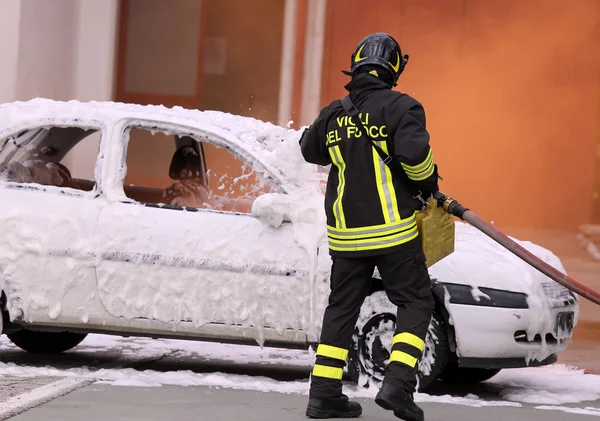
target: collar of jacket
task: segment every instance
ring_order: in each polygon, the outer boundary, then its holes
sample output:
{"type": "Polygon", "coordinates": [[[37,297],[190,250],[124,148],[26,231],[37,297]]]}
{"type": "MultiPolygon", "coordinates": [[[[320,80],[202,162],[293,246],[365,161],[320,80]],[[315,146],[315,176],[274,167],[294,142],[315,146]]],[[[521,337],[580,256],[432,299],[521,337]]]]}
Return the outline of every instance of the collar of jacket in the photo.
{"type": "Polygon", "coordinates": [[[365,91],[369,91],[383,89],[392,89],[389,85],[376,77],[367,73],[365,73],[357,76],[352,79],[349,83],[345,85],[345,89],[350,92],[354,94],[359,94],[365,91]]]}

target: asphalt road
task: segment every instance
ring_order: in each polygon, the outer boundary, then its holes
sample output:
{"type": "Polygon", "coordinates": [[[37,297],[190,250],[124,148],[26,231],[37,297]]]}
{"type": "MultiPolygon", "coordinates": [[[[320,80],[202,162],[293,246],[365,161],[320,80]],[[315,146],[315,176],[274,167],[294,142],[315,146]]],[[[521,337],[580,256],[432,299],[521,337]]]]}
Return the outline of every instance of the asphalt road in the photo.
{"type": "MultiPolygon", "coordinates": [[[[242,419],[246,421],[258,421],[303,420],[307,419],[304,414],[306,400],[305,396],[227,389],[216,389],[204,387],[185,387],[165,386],[158,388],[144,388],[90,385],[11,418],[15,421],[35,421],[44,420],[77,421],[84,419],[88,421],[120,420],[135,421],[162,420],[193,421],[220,421],[242,419]]],[[[597,416],[568,414],[561,411],[545,411],[526,406],[518,408],[504,407],[493,407],[477,408],[448,404],[424,403],[422,407],[426,413],[426,420],[503,421],[508,419],[516,421],[563,421],[567,419],[581,421],[598,420],[597,416]]],[[[357,399],[363,406],[363,414],[361,419],[376,420],[386,420],[395,419],[394,415],[382,409],[368,399],[357,399]]]]}
{"type": "MultiPolygon", "coordinates": [[[[243,420],[253,421],[305,420],[306,395],[271,392],[261,392],[220,387],[164,385],[156,387],[117,386],[100,383],[85,375],[73,375],[73,370],[83,369],[97,373],[107,370],[130,368],[142,373],[148,370],[169,374],[180,372],[241,374],[273,379],[279,382],[284,390],[285,385],[299,380],[306,381],[310,371],[307,366],[281,363],[237,362],[216,358],[200,358],[168,349],[151,355],[132,348],[110,346],[105,349],[92,349],[80,348],[76,351],[54,356],[31,355],[14,348],[0,348],[0,362],[10,363],[2,367],[0,378],[0,420],[9,419],[16,421],[41,420],[69,421],[74,420],[148,421],[152,420],[195,421],[243,420]],[[60,376],[62,372],[70,372],[71,376],[60,376]],[[15,375],[9,374],[14,366],[15,375]]],[[[600,401],[561,406],[574,408],[579,411],[586,407],[589,414],[575,414],[557,410],[536,409],[537,405],[475,407],[455,404],[425,402],[420,404],[425,410],[426,420],[503,421],[507,419],[532,421],[597,420],[600,415],[600,401]]],[[[462,389],[441,384],[432,393],[433,397],[453,396],[464,397],[474,393],[485,402],[501,400],[493,385],[483,384],[462,389]]],[[[358,398],[363,406],[362,420],[396,420],[393,414],[375,405],[372,399],[358,398]]]]}

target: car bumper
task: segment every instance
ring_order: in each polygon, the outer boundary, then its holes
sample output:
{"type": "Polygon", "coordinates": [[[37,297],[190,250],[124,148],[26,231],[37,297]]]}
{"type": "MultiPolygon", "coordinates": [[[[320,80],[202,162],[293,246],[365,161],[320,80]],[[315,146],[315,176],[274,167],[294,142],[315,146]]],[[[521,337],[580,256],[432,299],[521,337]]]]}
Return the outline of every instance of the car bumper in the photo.
{"type": "Polygon", "coordinates": [[[481,297],[478,302],[468,287],[449,284],[438,284],[435,288],[443,297],[456,344],[456,352],[461,366],[503,368],[549,364],[555,362],[557,354],[565,350],[570,342],[572,330],[578,321],[579,307],[577,298],[568,292],[558,297],[554,297],[550,306],[538,309],[530,308],[526,294],[480,288],[489,298],[481,297]]]}

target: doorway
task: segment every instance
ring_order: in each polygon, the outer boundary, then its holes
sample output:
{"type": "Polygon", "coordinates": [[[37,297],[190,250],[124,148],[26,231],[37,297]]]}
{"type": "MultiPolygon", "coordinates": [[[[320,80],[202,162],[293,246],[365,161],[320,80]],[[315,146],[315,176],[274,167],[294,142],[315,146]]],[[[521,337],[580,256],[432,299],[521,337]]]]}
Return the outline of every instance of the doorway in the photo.
{"type": "Polygon", "coordinates": [[[171,0],[121,0],[120,29],[116,96],[118,101],[146,104],[160,104],[170,107],[177,105],[194,109],[215,110],[258,118],[265,121],[276,122],[278,114],[285,0],[171,0]]]}
{"type": "MultiPolygon", "coordinates": [[[[220,111],[276,123],[278,118],[284,24],[285,0],[121,0],[120,10],[116,101],[148,105],[180,106],[191,109],[220,111]]],[[[144,175],[144,167],[152,163],[152,157],[160,155],[162,145],[159,138],[150,136],[142,140],[148,160],[143,159],[128,168],[128,179],[138,179],[144,175]]],[[[236,171],[238,162],[229,162],[231,155],[210,145],[205,145],[206,159],[217,160],[236,171]]]]}

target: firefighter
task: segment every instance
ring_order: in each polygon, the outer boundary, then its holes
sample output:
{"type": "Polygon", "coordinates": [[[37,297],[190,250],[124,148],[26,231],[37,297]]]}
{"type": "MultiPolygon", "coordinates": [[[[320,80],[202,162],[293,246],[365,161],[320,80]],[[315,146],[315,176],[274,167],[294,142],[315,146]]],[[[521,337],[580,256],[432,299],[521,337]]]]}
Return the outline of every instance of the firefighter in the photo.
{"type": "Polygon", "coordinates": [[[423,411],[414,403],[413,394],[416,389],[418,368],[434,304],[429,276],[415,217],[417,211],[421,210],[424,200],[438,190],[437,166],[434,162],[422,104],[410,96],[393,90],[408,61],[408,56],[403,56],[399,44],[388,34],[377,33],[366,36],[358,45],[351,59],[351,72],[342,71],[353,78],[345,87],[359,114],[351,119],[339,99],[323,108],[314,123],[304,130],[299,143],[304,158],[307,162],[323,166],[331,165],[325,199],[329,249],[332,260],[329,302],[324,314],[321,334],[311,375],[309,399],[306,414],[309,418],[357,417],[362,414],[362,406],[342,393],[342,376],[359,311],[368,293],[374,269],[378,268],[389,300],[397,307],[396,329],[391,346],[392,350],[382,384],[375,400],[378,405],[393,412],[400,419],[415,421],[424,419],[423,411]],[[372,142],[392,157],[391,162],[385,162],[372,142]],[[391,171],[394,163],[403,173],[391,171]]]}

